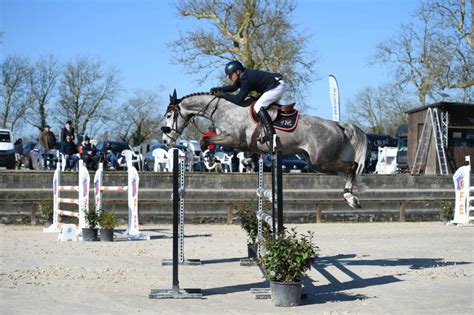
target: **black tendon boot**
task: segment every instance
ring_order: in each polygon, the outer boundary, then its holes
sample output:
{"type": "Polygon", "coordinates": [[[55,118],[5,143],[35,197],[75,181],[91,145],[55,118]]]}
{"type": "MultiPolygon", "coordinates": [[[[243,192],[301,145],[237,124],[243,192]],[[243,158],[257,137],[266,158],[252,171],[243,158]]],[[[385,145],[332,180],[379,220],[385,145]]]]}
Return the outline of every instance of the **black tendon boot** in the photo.
{"type": "Polygon", "coordinates": [[[263,122],[265,129],[265,136],[261,137],[258,141],[263,144],[263,143],[267,142],[271,142],[275,133],[275,131],[273,127],[271,119],[265,108],[260,108],[259,113],[258,111],[258,116],[261,122],[263,122]]]}

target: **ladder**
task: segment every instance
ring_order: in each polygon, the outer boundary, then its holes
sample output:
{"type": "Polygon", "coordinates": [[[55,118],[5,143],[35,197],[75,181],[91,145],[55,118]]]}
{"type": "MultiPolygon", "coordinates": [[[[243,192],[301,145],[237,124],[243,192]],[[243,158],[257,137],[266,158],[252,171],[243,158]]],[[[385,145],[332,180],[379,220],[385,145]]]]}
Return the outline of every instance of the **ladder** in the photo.
{"type": "MultiPolygon", "coordinates": [[[[449,174],[449,170],[446,155],[445,146],[447,143],[447,126],[441,127],[437,108],[428,108],[416,153],[414,165],[411,174],[420,174],[425,170],[428,152],[431,141],[432,132],[434,134],[435,138],[438,163],[442,175],[449,174]]],[[[444,124],[445,119],[443,119],[444,124]]],[[[447,122],[447,115],[446,120],[447,122]]]]}
{"type": "Polygon", "coordinates": [[[437,156],[441,174],[444,175],[448,175],[449,173],[448,165],[445,148],[447,144],[447,132],[445,137],[443,130],[441,126],[437,108],[434,108],[432,112],[432,117],[434,124],[433,123],[434,132],[436,136],[436,142],[437,156]]]}

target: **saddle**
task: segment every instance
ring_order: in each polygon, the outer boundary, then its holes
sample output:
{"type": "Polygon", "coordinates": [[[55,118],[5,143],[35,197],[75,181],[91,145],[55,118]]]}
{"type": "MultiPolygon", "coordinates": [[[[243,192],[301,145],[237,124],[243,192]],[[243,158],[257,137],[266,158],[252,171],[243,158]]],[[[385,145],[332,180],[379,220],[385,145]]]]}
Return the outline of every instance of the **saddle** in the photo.
{"type": "MultiPolygon", "coordinates": [[[[273,103],[266,109],[273,123],[273,126],[275,129],[287,132],[291,132],[295,130],[297,126],[299,119],[300,114],[299,111],[294,109],[295,103],[287,104],[283,105],[275,103],[273,103]]],[[[259,123],[259,119],[257,115],[254,110],[255,102],[258,100],[252,97],[245,100],[244,104],[249,107],[249,116],[251,121],[255,123],[259,123]]]]}

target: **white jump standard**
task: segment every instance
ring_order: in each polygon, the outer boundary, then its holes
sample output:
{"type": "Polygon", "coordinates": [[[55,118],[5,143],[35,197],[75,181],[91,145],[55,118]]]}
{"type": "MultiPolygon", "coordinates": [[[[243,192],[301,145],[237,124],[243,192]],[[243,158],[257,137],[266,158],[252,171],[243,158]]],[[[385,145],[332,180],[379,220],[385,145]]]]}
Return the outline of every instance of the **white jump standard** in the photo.
{"type": "Polygon", "coordinates": [[[95,174],[94,181],[95,207],[97,212],[103,211],[103,198],[102,194],[105,192],[128,192],[128,226],[126,231],[121,236],[125,237],[130,240],[150,240],[150,237],[145,235],[139,231],[138,212],[138,202],[139,178],[137,170],[133,167],[130,159],[127,159],[127,168],[128,186],[103,186],[103,163],[99,163],[99,166],[95,174]]]}
{"type": "Polygon", "coordinates": [[[474,223],[474,185],[470,182],[471,176],[471,171],[470,156],[466,156],[465,159],[469,164],[461,167],[457,170],[453,176],[453,180],[455,191],[455,201],[454,218],[447,225],[472,226],[474,223]]]}
{"type": "Polygon", "coordinates": [[[79,160],[78,186],[61,186],[61,165],[59,158],[53,178],[53,223],[48,227],[44,229],[44,232],[53,233],[59,233],[64,223],[59,222],[60,216],[66,216],[78,218],[79,225],[77,230],[81,233],[81,229],[85,227],[85,212],[89,210],[89,192],[90,178],[89,173],[82,160],[79,160]],[[69,204],[74,204],[78,206],[78,211],[60,210],[60,203],[69,204]],[[65,191],[71,191],[78,192],[78,198],[63,198],[60,193],[65,191]]]}

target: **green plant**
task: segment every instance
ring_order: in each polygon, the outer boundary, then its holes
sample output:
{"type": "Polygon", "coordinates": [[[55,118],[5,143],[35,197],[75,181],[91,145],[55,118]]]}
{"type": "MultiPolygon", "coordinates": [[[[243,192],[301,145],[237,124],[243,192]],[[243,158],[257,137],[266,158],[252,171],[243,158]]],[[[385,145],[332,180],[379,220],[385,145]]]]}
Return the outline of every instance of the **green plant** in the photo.
{"type": "Polygon", "coordinates": [[[39,205],[40,209],[40,213],[41,219],[43,219],[45,221],[52,222],[53,220],[53,212],[54,214],[53,202],[49,200],[45,201],[42,201],[39,205]]]}
{"type": "Polygon", "coordinates": [[[239,203],[236,207],[237,211],[236,212],[240,219],[240,225],[242,229],[246,231],[248,239],[248,244],[255,244],[256,242],[258,231],[258,227],[256,213],[255,209],[244,203],[239,203]]]}
{"type": "Polygon", "coordinates": [[[118,219],[114,211],[103,211],[99,217],[99,225],[104,229],[112,229],[118,226],[118,219]]]}
{"type": "MultiPolygon", "coordinates": [[[[258,228],[258,223],[257,219],[255,206],[241,202],[236,205],[236,212],[240,219],[240,225],[242,229],[246,231],[248,239],[248,244],[257,244],[258,228]]],[[[263,221],[262,224],[262,232],[265,236],[265,234],[269,233],[269,227],[267,223],[263,221]]],[[[265,210],[265,204],[264,207],[265,210]]]]}
{"type": "Polygon", "coordinates": [[[264,276],[269,280],[280,282],[299,282],[309,268],[319,248],[313,243],[314,233],[310,232],[306,235],[303,234],[298,237],[295,229],[291,229],[291,232],[285,231],[274,237],[271,235],[266,236],[262,243],[265,250],[264,256],[261,257],[259,261],[264,271],[264,276]]]}
{"type": "Polygon", "coordinates": [[[99,216],[95,210],[96,209],[90,209],[90,210],[85,212],[85,220],[88,225],[89,228],[96,228],[99,222],[99,216]]]}
{"type": "Polygon", "coordinates": [[[453,220],[454,216],[454,202],[452,201],[444,201],[441,203],[440,214],[440,218],[443,220],[450,221],[448,220],[453,220]]]}

